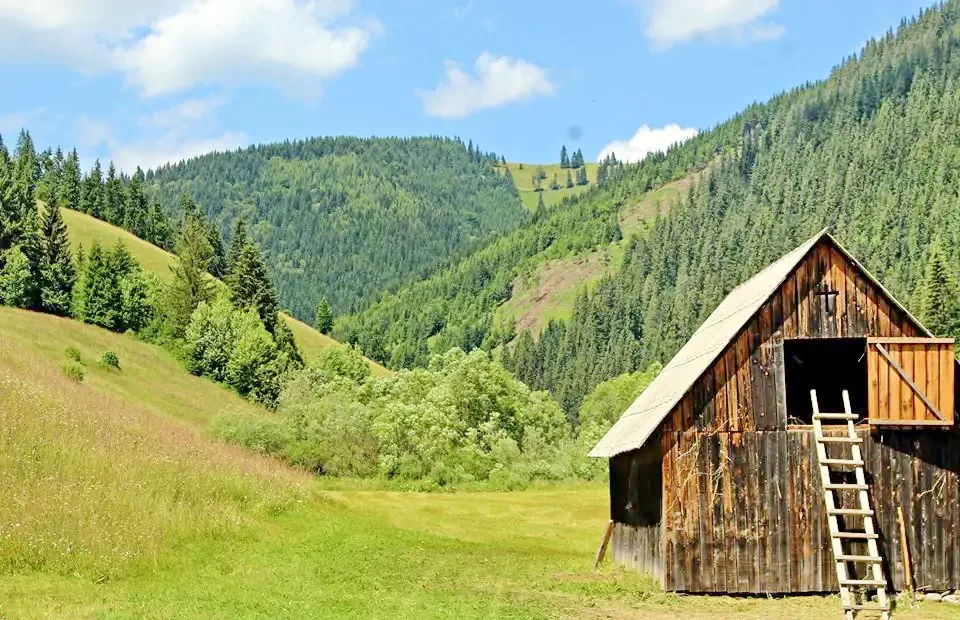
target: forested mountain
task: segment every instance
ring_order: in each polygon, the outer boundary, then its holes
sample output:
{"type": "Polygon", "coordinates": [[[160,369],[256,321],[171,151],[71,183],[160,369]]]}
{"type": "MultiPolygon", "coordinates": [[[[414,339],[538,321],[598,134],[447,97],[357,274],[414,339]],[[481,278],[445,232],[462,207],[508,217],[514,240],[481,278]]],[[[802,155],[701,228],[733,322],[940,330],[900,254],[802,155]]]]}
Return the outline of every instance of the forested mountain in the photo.
{"type": "Polygon", "coordinates": [[[458,139],[432,138],[397,139],[337,137],[259,145],[232,152],[210,154],[146,173],[147,190],[170,212],[176,212],[180,194],[190,195],[228,238],[237,220],[244,219],[254,239],[263,247],[278,290],[280,303],[301,319],[312,321],[320,299],[327,299],[335,315],[357,309],[363,301],[471,251],[498,232],[511,230],[529,219],[510,181],[494,169],[498,158],[458,139]]]}
{"type": "Polygon", "coordinates": [[[618,234],[597,224],[611,221],[618,208],[659,183],[712,162],[688,196],[628,244],[621,269],[578,298],[572,320],[550,323],[540,335],[520,334],[504,353],[504,362],[532,387],[549,389],[572,415],[584,394],[601,380],[669,358],[731,288],[823,226],[829,226],[842,242],[939,333],[957,333],[956,285],[952,270],[960,256],[960,36],[960,2],[949,2],[902,24],[839,65],[826,80],[804,86],[752,106],[716,128],[659,157],[617,170],[599,187],[429,280],[403,289],[362,314],[340,320],[334,333],[359,343],[369,353],[396,366],[421,363],[423,342],[494,347],[514,336],[509,327],[493,324],[494,306],[510,295],[507,284],[531,262],[618,234]]]}

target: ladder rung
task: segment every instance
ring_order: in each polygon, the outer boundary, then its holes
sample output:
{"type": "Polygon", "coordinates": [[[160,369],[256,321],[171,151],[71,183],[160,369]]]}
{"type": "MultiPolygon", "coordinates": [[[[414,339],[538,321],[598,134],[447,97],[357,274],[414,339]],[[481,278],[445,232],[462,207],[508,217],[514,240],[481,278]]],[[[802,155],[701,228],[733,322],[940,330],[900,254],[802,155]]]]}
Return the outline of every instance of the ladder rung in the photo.
{"type": "Polygon", "coordinates": [[[828,483],[823,485],[823,488],[827,490],[869,490],[869,485],[865,484],[845,483],[828,483]]]}
{"type": "Polygon", "coordinates": [[[853,555],[842,554],[835,557],[835,561],[854,562],[860,562],[881,563],[883,559],[879,556],[853,555]]]}
{"type": "Polygon", "coordinates": [[[818,436],[816,441],[824,443],[843,443],[858,444],[863,442],[862,438],[858,437],[840,436],[818,436]]]}
{"type": "Polygon", "coordinates": [[[849,579],[845,580],[840,580],[838,585],[845,586],[873,586],[877,587],[886,586],[886,582],[882,580],[868,579],[849,579]]]}
{"type": "Polygon", "coordinates": [[[834,538],[851,539],[866,540],[879,538],[879,534],[875,533],[840,531],[830,534],[834,538]]]}
{"type": "Polygon", "coordinates": [[[827,514],[832,516],[841,515],[866,516],[873,516],[875,511],[868,509],[833,508],[835,509],[828,509],[827,514]]]}
{"type": "Polygon", "coordinates": [[[858,420],[859,418],[858,414],[838,413],[821,413],[813,415],[813,419],[818,420],[823,420],[827,419],[834,420],[858,420]]]}
{"type": "Polygon", "coordinates": [[[843,608],[847,610],[877,611],[890,611],[891,607],[888,603],[884,605],[877,603],[871,604],[844,604],[843,608]]]}
{"type": "Polygon", "coordinates": [[[820,465],[829,465],[852,466],[862,467],[865,463],[861,460],[835,459],[832,458],[820,459],[820,465]]]}

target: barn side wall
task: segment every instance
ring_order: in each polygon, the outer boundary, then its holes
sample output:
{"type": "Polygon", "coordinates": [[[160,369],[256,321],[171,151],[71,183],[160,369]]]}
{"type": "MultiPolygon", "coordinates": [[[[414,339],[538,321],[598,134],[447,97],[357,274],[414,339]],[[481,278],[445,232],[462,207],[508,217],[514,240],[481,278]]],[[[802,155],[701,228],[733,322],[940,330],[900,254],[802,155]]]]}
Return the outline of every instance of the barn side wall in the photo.
{"type": "MultiPolygon", "coordinates": [[[[694,592],[727,592],[758,593],[835,591],[837,586],[811,430],[702,433],[695,431],[663,435],[664,588],[694,592]]],[[[923,431],[887,431],[877,434],[862,430],[865,464],[886,571],[896,589],[903,588],[903,560],[896,508],[903,507],[915,583],[941,590],[960,588],[960,541],[955,534],[960,528],[960,437],[954,433],[923,431]]],[[[852,494],[841,496],[841,506],[856,507],[856,497],[852,494]]],[[[866,554],[866,546],[851,546],[852,552],[866,554]]],[[[854,519],[848,528],[860,529],[860,519],[854,519]]]]}
{"type": "Polygon", "coordinates": [[[611,553],[615,561],[621,564],[653,575],[658,579],[663,579],[663,562],[661,516],[662,481],[661,476],[661,457],[659,441],[650,441],[641,449],[620,455],[610,460],[610,483],[611,517],[615,525],[611,541],[611,553]]]}
{"type": "MultiPolygon", "coordinates": [[[[921,336],[923,331],[888,301],[887,297],[826,239],[812,249],[794,272],[689,391],[647,444],[658,442],[661,458],[662,583],[666,589],[696,592],[794,592],[835,590],[836,582],[811,430],[788,430],[783,357],[783,339],[921,336]],[[834,312],[830,313],[823,291],[837,291],[834,312]]],[[[916,584],[943,589],[960,587],[960,544],[947,534],[960,529],[960,435],[942,430],[892,431],[870,434],[863,430],[866,465],[887,572],[898,589],[902,587],[902,562],[895,507],[903,505],[916,584]]],[[[621,559],[637,556],[636,544],[625,538],[619,552],[621,559]]]]}

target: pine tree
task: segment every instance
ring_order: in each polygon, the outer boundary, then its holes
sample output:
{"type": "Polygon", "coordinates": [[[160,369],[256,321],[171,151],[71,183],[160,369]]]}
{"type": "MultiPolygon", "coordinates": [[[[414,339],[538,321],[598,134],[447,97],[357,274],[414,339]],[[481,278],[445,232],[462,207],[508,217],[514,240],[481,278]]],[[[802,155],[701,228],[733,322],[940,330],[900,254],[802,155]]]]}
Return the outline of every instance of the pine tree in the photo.
{"type": "Polygon", "coordinates": [[[167,335],[176,339],[181,338],[193,312],[201,302],[210,300],[212,296],[212,283],[208,275],[208,271],[213,255],[204,226],[201,221],[193,217],[185,217],[175,247],[178,260],[173,268],[173,279],[168,288],[165,302],[163,328],[167,335]]]}
{"type": "Polygon", "coordinates": [[[84,272],[78,284],[74,310],[76,316],[82,321],[114,330],[120,321],[122,310],[122,294],[117,285],[116,274],[112,272],[108,254],[95,240],[86,256],[84,272]]]}
{"type": "Polygon", "coordinates": [[[947,337],[956,335],[960,329],[960,305],[956,299],[960,291],[957,287],[957,282],[943,251],[939,246],[934,246],[929,253],[917,294],[918,303],[917,308],[920,319],[934,334],[947,337]]]}
{"type": "Polygon", "coordinates": [[[75,210],[80,210],[81,206],[81,172],[79,160],[76,149],[74,149],[68,154],[64,164],[63,173],[58,194],[59,204],[64,207],[75,210]]]}
{"type": "Polygon", "coordinates": [[[277,302],[275,293],[259,248],[252,240],[247,239],[245,244],[242,239],[235,238],[230,250],[232,259],[226,279],[234,305],[239,309],[254,308],[268,331],[274,328],[277,311],[277,302]]]}
{"type": "Polygon", "coordinates": [[[546,209],[543,197],[543,192],[538,193],[538,201],[537,206],[535,212],[535,221],[543,221],[546,217],[546,209]]]}
{"type": "Polygon", "coordinates": [[[333,317],[330,305],[329,304],[326,299],[321,299],[318,304],[314,326],[316,330],[323,334],[329,334],[333,325],[333,317]]]}
{"type": "Polygon", "coordinates": [[[585,166],[581,166],[578,171],[578,179],[577,184],[582,186],[583,185],[587,185],[589,181],[587,175],[585,166]]]}
{"type": "Polygon", "coordinates": [[[111,161],[108,168],[104,191],[104,219],[109,222],[115,225],[122,226],[125,217],[124,210],[124,199],[122,182],[118,176],[114,163],[111,161]]]}
{"type": "Polygon", "coordinates": [[[574,187],[574,185],[572,177],[571,172],[568,170],[566,174],[566,185],[565,185],[567,189],[574,187]]]}
{"type": "Polygon", "coordinates": [[[89,173],[84,179],[81,187],[80,210],[93,216],[99,219],[103,218],[105,199],[102,173],[99,159],[96,159],[94,164],[89,173]]]}
{"type": "Polygon", "coordinates": [[[234,266],[238,264],[240,252],[240,250],[253,240],[249,236],[247,227],[244,220],[241,218],[235,223],[231,241],[230,249],[227,258],[227,272],[228,274],[234,270],[234,266]]]}
{"type": "Polygon", "coordinates": [[[554,174],[550,187],[551,190],[555,191],[560,189],[560,186],[557,174],[554,174]]]}
{"type": "Polygon", "coordinates": [[[40,301],[43,311],[64,316],[70,313],[73,289],[76,279],[76,274],[70,251],[68,232],[59,207],[54,204],[45,206],[40,223],[40,244],[41,254],[39,263],[40,281],[40,301]]]}
{"type": "Polygon", "coordinates": [[[560,166],[563,170],[570,167],[570,161],[568,155],[567,149],[565,145],[563,145],[560,152],[560,166]]]}
{"type": "Polygon", "coordinates": [[[143,188],[144,176],[142,169],[138,166],[133,176],[127,186],[126,198],[124,202],[124,209],[123,228],[142,238],[146,236],[147,228],[149,219],[147,199],[143,188]]]}

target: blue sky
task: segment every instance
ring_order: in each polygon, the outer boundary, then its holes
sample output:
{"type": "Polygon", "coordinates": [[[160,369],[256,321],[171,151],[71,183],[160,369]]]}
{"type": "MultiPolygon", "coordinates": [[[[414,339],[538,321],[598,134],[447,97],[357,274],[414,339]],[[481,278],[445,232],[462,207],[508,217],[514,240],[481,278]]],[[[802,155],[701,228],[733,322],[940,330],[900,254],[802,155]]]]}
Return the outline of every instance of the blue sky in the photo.
{"type": "Polygon", "coordinates": [[[611,148],[631,159],[728,118],[746,105],[803,82],[825,77],[835,64],[930,2],[879,0],[598,0],[594,2],[466,0],[158,0],[134,4],[123,0],[0,0],[0,130],[9,144],[21,125],[30,129],[38,145],[77,146],[87,168],[93,157],[116,160],[125,169],[252,143],[320,135],[459,135],[512,160],[554,162],[563,142],[592,159],[611,148]]]}

